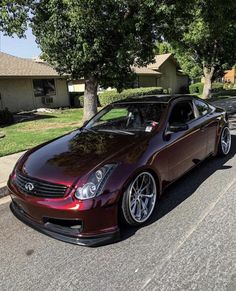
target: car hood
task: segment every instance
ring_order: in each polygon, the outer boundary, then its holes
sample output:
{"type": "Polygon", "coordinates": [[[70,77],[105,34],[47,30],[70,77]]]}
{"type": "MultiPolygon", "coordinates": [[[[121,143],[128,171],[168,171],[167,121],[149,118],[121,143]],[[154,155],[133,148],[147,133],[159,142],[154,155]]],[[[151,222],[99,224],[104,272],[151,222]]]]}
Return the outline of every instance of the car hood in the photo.
{"type": "MultiPolygon", "coordinates": [[[[86,174],[94,168],[100,165],[109,162],[117,162],[125,160],[132,163],[141,153],[140,148],[137,152],[134,147],[140,146],[140,137],[137,135],[130,135],[107,133],[98,132],[98,133],[75,131],[69,134],[54,140],[48,143],[35,148],[27,154],[19,166],[19,170],[25,174],[35,178],[50,181],[50,182],[64,184],[70,186],[80,177],[86,174]]],[[[143,151],[145,150],[145,146],[143,146],[143,151]]]]}

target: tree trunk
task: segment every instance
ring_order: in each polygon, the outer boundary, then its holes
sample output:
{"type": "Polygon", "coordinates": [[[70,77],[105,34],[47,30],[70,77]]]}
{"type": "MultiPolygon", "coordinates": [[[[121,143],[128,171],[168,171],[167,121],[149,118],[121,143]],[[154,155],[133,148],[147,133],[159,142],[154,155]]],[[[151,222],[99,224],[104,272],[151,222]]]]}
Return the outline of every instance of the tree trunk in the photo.
{"type": "Polygon", "coordinates": [[[212,87],[212,82],[214,71],[214,67],[210,68],[210,69],[206,67],[205,66],[203,70],[204,74],[204,79],[205,77],[204,84],[203,93],[202,98],[205,99],[209,99],[210,97],[210,95],[212,87]]]}
{"type": "Polygon", "coordinates": [[[98,84],[97,80],[93,77],[88,77],[90,78],[86,78],[85,83],[84,105],[84,107],[83,121],[86,121],[93,117],[97,112],[97,92],[98,84]]]}

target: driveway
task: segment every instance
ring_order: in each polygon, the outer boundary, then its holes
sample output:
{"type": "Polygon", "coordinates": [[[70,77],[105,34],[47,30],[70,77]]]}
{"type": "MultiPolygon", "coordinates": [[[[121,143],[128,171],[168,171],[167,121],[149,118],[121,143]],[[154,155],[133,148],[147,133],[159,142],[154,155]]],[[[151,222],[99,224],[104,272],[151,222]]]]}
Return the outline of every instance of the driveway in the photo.
{"type": "Polygon", "coordinates": [[[86,248],[61,242],[41,234],[18,221],[9,210],[9,203],[0,205],[0,290],[31,290],[36,288],[40,290],[156,290],[236,290],[236,173],[236,130],[233,130],[233,142],[231,155],[226,158],[209,159],[196,168],[192,172],[170,187],[162,198],[151,222],[143,228],[135,229],[123,228],[121,242],[97,248],[86,248]]]}

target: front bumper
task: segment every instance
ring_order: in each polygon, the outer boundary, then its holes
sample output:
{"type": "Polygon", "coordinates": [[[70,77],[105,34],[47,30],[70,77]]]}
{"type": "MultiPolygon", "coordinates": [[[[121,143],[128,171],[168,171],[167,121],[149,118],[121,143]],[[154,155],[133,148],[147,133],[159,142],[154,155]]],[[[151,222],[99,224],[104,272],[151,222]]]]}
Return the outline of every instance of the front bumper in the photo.
{"type": "Polygon", "coordinates": [[[83,246],[93,247],[102,245],[117,241],[120,237],[120,233],[119,230],[112,232],[101,234],[100,235],[86,236],[81,235],[73,236],[71,232],[71,235],[68,230],[65,230],[62,226],[61,229],[56,225],[46,223],[42,224],[35,222],[13,201],[10,205],[10,207],[14,215],[20,220],[29,226],[49,236],[62,241],[83,246]]]}
{"type": "Polygon", "coordinates": [[[82,202],[69,195],[63,198],[57,199],[45,199],[29,196],[18,191],[18,190],[10,181],[8,184],[9,193],[12,199],[11,208],[14,215],[23,222],[37,230],[56,239],[75,244],[85,246],[98,246],[119,240],[119,230],[117,218],[118,205],[117,201],[118,193],[102,195],[90,201],[88,200],[82,202]]]}

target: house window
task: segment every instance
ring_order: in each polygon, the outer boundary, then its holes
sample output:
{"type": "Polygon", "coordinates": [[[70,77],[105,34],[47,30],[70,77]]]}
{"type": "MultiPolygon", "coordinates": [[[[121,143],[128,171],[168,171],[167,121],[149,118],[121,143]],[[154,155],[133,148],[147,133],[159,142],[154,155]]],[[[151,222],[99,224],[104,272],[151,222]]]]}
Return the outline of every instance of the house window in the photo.
{"type": "Polygon", "coordinates": [[[33,81],[34,95],[35,97],[39,97],[46,96],[56,95],[55,84],[55,83],[54,79],[34,79],[33,81]]]}

